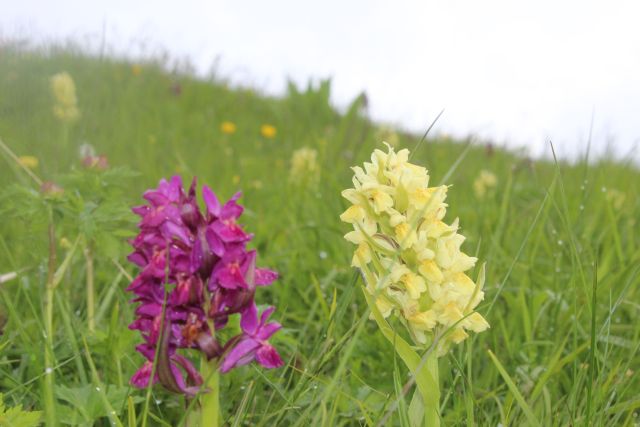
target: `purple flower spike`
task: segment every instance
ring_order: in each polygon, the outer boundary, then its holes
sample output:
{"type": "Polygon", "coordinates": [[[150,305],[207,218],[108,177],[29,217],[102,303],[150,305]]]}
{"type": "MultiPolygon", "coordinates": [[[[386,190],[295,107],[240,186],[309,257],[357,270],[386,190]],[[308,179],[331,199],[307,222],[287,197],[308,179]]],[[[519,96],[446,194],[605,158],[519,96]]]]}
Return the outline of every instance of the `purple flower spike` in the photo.
{"type": "Polygon", "coordinates": [[[147,204],[132,209],[141,219],[139,224],[140,232],[131,242],[134,250],[127,259],[142,269],[126,290],[136,295],[132,302],[137,303],[136,318],[128,327],[133,330],[139,330],[144,342],[136,348],[147,359],[131,379],[131,385],[140,388],[147,387],[154,371],[153,361],[157,361],[153,383],[161,383],[167,390],[193,397],[201,387],[203,379],[189,359],[177,351],[189,349],[202,353],[208,359],[220,359],[222,373],[255,360],[265,368],[281,367],[283,363],[277,351],[266,341],[282,326],[278,323],[266,321],[275,308],[265,310],[259,320],[254,299],[256,287],[270,285],[279,275],[270,269],[256,268],[256,251],[245,248],[254,235],[245,232],[237,221],[244,209],[237,202],[241,193],[236,194],[223,205],[214,192],[205,185],[202,191],[206,208],[203,214],[197,202],[195,178],[186,194],[180,177],[175,176],[169,181],[161,180],[157,189],[148,190],[143,196],[147,204]],[[229,316],[240,313],[242,332],[224,343],[219,342],[219,335],[212,332],[212,327],[218,330],[226,327],[229,316]]]}

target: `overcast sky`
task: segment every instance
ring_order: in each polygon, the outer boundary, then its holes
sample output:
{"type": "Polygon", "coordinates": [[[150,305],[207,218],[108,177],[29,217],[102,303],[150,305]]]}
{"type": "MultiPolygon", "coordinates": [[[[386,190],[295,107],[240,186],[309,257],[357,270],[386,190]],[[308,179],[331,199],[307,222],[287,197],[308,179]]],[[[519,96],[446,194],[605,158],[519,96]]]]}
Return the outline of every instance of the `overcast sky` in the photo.
{"type": "Polygon", "coordinates": [[[593,143],[599,151],[611,143],[622,156],[640,141],[640,1],[539,0],[526,2],[510,0],[376,1],[327,0],[311,2],[288,0],[250,1],[213,1],[34,0],[6,1],[0,11],[0,33],[4,36],[26,36],[38,40],[56,40],[77,37],[98,45],[104,33],[107,44],[117,51],[140,55],[142,41],[152,48],[162,47],[177,56],[188,56],[203,74],[220,57],[219,70],[234,81],[248,83],[273,94],[283,91],[287,76],[299,82],[330,76],[333,80],[333,101],[342,107],[363,90],[367,92],[373,117],[416,131],[424,130],[441,109],[446,110],[436,130],[457,135],[474,134],[513,146],[527,146],[533,155],[546,151],[549,139],[565,155],[584,152],[593,114],[593,143]]]}

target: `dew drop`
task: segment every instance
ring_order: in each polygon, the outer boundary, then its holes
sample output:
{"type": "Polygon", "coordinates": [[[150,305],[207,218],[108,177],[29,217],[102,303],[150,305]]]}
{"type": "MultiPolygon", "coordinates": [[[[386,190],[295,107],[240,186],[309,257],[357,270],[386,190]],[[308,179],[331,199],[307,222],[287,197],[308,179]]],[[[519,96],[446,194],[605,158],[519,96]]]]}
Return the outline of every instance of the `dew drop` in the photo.
{"type": "Polygon", "coordinates": [[[45,374],[49,375],[49,373],[50,375],[53,371],[51,367],[47,367],[45,370],[45,374]]]}

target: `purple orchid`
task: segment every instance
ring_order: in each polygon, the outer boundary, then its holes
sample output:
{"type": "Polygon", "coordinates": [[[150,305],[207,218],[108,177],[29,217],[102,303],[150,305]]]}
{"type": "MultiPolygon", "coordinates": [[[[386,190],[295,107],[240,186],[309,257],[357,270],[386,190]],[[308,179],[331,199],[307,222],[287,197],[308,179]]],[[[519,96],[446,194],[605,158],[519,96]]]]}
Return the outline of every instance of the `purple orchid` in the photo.
{"type": "Polygon", "coordinates": [[[157,189],[146,191],[143,197],[148,204],[133,208],[133,212],[141,217],[140,232],[131,242],[134,250],[128,257],[129,261],[140,267],[141,271],[126,290],[136,294],[136,318],[128,328],[140,331],[144,343],[135,348],[146,358],[145,364],[132,376],[131,384],[140,388],[147,387],[152,376],[154,359],[157,363],[152,383],[160,382],[168,390],[190,396],[194,396],[204,381],[189,359],[177,352],[181,349],[194,349],[200,351],[209,359],[219,358],[221,372],[255,361],[268,369],[284,365],[279,354],[267,341],[281,326],[277,322],[266,323],[274,308],[265,309],[259,321],[254,299],[256,287],[269,285],[279,277],[275,271],[255,267],[256,250],[247,250],[246,246],[253,236],[236,223],[244,208],[237,203],[241,193],[236,194],[222,206],[212,190],[204,185],[203,193],[206,209],[204,215],[197,204],[195,178],[186,194],[179,176],[175,176],[169,181],[161,180],[157,189]],[[242,333],[230,339],[223,346],[214,330],[223,329],[232,314],[240,314],[242,333]]]}

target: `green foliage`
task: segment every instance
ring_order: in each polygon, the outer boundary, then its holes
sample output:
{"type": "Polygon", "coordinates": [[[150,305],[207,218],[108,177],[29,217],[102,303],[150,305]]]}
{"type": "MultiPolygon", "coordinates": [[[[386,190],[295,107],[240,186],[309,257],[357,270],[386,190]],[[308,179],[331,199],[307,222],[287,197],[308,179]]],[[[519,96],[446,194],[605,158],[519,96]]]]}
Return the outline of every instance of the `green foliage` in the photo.
{"type": "Polygon", "coordinates": [[[39,425],[42,414],[40,411],[26,411],[22,409],[22,405],[18,405],[10,408],[5,407],[3,394],[0,392],[0,425],[8,427],[30,427],[39,425]]]}
{"type": "MultiPolygon", "coordinates": [[[[136,269],[126,262],[127,240],[137,232],[130,207],[142,203],[141,193],[162,178],[179,172],[187,182],[195,175],[226,198],[241,188],[246,209],[243,219],[260,252],[259,265],[273,267],[282,275],[275,285],[263,291],[261,303],[278,305],[274,317],[284,325],[273,341],[288,365],[269,372],[252,365],[221,376],[221,412],[227,425],[357,426],[362,425],[408,425],[419,410],[412,378],[388,338],[368,316],[358,277],[350,267],[352,247],[341,238],[347,230],[337,217],[346,206],[339,193],[350,185],[351,165],[360,164],[379,143],[378,126],[367,118],[366,95],[359,96],[342,114],[330,105],[330,82],[324,81],[301,88],[291,84],[282,98],[265,97],[253,89],[231,86],[219,78],[200,79],[160,61],[133,64],[116,59],[91,57],[74,47],[41,51],[0,44],[0,137],[17,156],[37,156],[36,178],[58,184],[64,192],[44,195],[37,183],[5,152],[0,160],[0,346],[0,390],[7,402],[43,411],[47,379],[52,379],[55,419],[62,424],[108,425],[114,419],[134,425],[143,419],[143,392],[126,385],[143,360],[133,349],[140,340],[136,332],[126,329],[134,314],[125,289],[136,269]],[[75,79],[81,118],[66,126],[53,117],[48,77],[65,70],[75,79]],[[288,181],[291,154],[303,145],[317,150],[321,177],[317,188],[305,188],[288,181]],[[108,158],[109,169],[84,168],[78,153],[85,143],[108,158]],[[46,300],[49,265],[59,272],[52,302],[46,300]],[[261,136],[260,127],[267,122],[278,129],[273,140],[261,136]],[[52,337],[43,336],[48,322],[45,307],[52,307],[52,337]],[[226,134],[219,127],[225,120],[237,124],[236,133],[226,134]],[[48,339],[52,341],[51,367],[44,362],[48,339]],[[88,282],[92,282],[94,309],[88,309],[88,282]],[[49,238],[50,224],[54,224],[52,246],[49,238]]],[[[632,165],[606,158],[574,161],[533,160],[498,147],[430,136],[420,145],[418,136],[397,131],[400,146],[413,149],[412,161],[428,167],[433,183],[449,183],[447,222],[458,216],[467,240],[463,249],[486,263],[486,298],[477,310],[491,323],[491,329],[466,341],[439,362],[442,425],[633,425],[640,410],[640,326],[640,236],[638,232],[640,171],[632,165]],[[473,182],[484,168],[497,176],[497,185],[481,198],[474,195],[473,182]]],[[[154,387],[148,418],[150,425],[176,425],[185,418],[187,401],[154,387]]],[[[403,358],[415,361],[408,348],[403,358]]]]}

